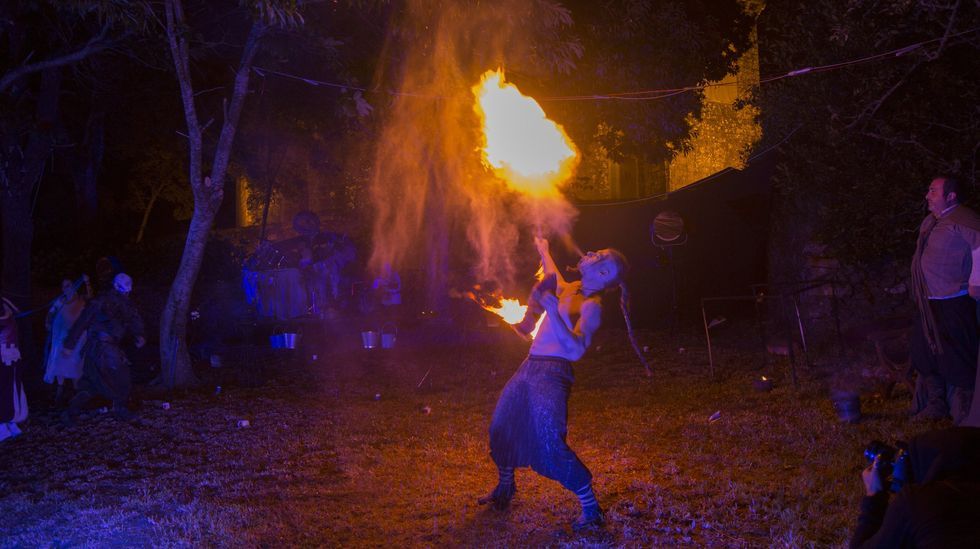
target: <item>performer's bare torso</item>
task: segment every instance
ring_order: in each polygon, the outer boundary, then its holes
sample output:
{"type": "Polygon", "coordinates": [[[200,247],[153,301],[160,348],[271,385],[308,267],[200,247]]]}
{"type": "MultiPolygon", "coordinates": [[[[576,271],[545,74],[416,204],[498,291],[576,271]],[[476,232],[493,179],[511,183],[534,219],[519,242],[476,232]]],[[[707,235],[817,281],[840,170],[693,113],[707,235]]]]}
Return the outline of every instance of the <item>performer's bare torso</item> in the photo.
{"type": "MultiPolygon", "coordinates": [[[[597,299],[584,296],[581,290],[581,283],[577,281],[558,285],[559,310],[564,322],[574,332],[583,312],[587,315],[599,314],[599,303],[597,299]]],[[[570,361],[577,361],[584,353],[584,349],[574,349],[564,345],[556,333],[556,329],[552,324],[554,320],[545,313],[545,317],[530,347],[530,354],[536,356],[545,356],[565,358],[570,361]]],[[[590,340],[592,334],[588,333],[586,337],[590,340]]],[[[588,348],[588,340],[584,347],[588,348]]]]}

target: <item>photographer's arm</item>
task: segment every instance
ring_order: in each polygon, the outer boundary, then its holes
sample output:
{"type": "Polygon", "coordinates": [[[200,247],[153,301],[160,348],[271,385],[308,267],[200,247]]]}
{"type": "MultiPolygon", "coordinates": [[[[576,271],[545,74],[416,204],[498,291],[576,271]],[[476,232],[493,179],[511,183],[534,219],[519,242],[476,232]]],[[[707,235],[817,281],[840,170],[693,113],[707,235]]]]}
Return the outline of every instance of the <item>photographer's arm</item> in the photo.
{"type": "Polygon", "coordinates": [[[857,524],[851,538],[849,546],[851,549],[861,547],[878,533],[881,527],[883,519],[888,507],[888,496],[887,492],[880,492],[872,496],[866,496],[862,498],[860,505],[860,513],[858,517],[857,524]]]}
{"type": "Polygon", "coordinates": [[[901,541],[907,534],[908,525],[910,521],[907,491],[904,491],[889,505],[889,492],[885,490],[877,467],[878,457],[875,462],[862,472],[866,495],[862,498],[859,517],[849,545],[851,549],[863,547],[896,547],[901,545],[901,541]]]}
{"type": "Polygon", "coordinates": [[[913,545],[910,527],[913,519],[908,498],[908,490],[903,490],[889,504],[887,491],[872,496],[863,498],[861,505],[861,512],[856,529],[850,543],[850,548],[903,547],[913,545]]]}

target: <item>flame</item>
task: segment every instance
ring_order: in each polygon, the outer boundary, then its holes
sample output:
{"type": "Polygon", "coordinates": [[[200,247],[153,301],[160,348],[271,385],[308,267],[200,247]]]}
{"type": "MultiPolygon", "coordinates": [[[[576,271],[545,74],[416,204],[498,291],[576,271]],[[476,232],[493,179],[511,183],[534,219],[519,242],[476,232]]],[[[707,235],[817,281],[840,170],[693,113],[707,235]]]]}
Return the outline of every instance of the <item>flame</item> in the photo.
{"type": "MultiPolygon", "coordinates": [[[[512,325],[517,324],[524,319],[524,315],[527,311],[527,305],[521,305],[520,300],[497,297],[494,299],[501,304],[496,306],[485,303],[485,300],[477,297],[474,293],[468,292],[467,296],[486,310],[500,317],[505,322],[512,325]]],[[[548,313],[541,313],[530,334],[531,339],[538,335],[538,330],[548,313]]]]}
{"type": "Polygon", "coordinates": [[[547,315],[545,311],[539,318],[535,325],[534,329],[531,331],[530,336],[533,340],[538,332],[538,331],[541,326],[544,319],[547,315]]]}
{"type": "MultiPolygon", "coordinates": [[[[504,298],[500,300],[500,305],[495,307],[491,305],[481,304],[484,309],[494,313],[501,317],[507,323],[513,325],[520,323],[523,319],[527,309],[527,305],[522,305],[518,299],[512,299],[504,298]]],[[[542,313],[538,319],[529,335],[532,340],[535,337],[547,313],[542,313]]]]}
{"type": "Polygon", "coordinates": [[[472,88],[477,100],[475,109],[481,122],[483,137],[482,149],[483,161],[499,177],[514,189],[537,197],[558,196],[560,187],[571,177],[578,163],[579,156],[574,145],[561,126],[547,118],[543,110],[535,100],[522,94],[515,85],[505,82],[503,72],[499,70],[484,73],[479,84],[472,88]]]}
{"type": "Polygon", "coordinates": [[[515,324],[522,320],[527,309],[527,305],[521,305],[518,299],[502,299],[500,307],[493,307],[487,306],[485,308],[503,318],[506,323],[515,324]]]}

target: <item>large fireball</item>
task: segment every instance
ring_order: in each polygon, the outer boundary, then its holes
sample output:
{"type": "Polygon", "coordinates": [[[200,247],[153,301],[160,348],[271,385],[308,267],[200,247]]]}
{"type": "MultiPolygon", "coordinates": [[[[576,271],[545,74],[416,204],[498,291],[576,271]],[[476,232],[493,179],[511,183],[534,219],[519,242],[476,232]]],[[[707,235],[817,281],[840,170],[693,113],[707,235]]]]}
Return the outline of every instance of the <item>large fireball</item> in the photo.
{"type": "Polygon", "coordinates": [[[482,125],[484,142],[481,147],[484,161],[497,175],[516,190],[537,197],[557,196],[560,188],[571,177],[578,162],[578,154],[573,143],[561,127],[548,118],[535,100],[522,94],[517,87],[504,81],[503,73],[499,70],[485,72],[479,84],[472,89],[477,100],[475,108],[482,125]]]}

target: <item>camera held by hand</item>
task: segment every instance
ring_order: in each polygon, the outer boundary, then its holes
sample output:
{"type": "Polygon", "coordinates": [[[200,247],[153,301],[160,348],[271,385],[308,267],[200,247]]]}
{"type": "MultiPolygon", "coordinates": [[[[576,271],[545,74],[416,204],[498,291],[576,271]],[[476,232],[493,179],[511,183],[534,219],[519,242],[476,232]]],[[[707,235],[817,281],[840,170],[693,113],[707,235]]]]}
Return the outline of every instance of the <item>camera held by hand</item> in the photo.
{"type": "Polygon", "coordinates": [[[864,454],[870,465],[878,457],[878,464],[877,468],[883,482],[887,484],[891,492],[899,492],[908,479],[908,443],[897,440],[894,447],[877,440],[872,440],[864,450],[864,454]]]}

